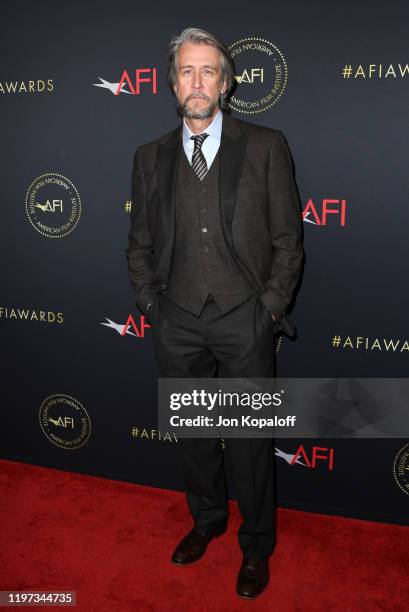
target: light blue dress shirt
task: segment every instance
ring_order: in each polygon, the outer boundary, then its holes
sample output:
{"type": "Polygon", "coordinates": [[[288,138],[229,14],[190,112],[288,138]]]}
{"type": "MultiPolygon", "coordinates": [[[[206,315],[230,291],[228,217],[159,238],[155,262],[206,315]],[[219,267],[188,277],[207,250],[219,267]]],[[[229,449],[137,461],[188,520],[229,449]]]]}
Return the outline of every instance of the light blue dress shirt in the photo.
{"type": "MultiPolygon", "coordinates": [[[[207,128],[203,131],[209,135],[204,141],[201,149],[205,157],[208,169],[209,169],[216,155],[220,145],[222,128],[222,122],[223,118],[222,111],[219,109],[214,118],[207,128]]],[[[192,161],[192,157],[194,149],[194,142],[190,136],[195,135],[190,129],[186,123],[185,118],[183,118],[183,146],[188,160],[191,165],[192,161]]]]}

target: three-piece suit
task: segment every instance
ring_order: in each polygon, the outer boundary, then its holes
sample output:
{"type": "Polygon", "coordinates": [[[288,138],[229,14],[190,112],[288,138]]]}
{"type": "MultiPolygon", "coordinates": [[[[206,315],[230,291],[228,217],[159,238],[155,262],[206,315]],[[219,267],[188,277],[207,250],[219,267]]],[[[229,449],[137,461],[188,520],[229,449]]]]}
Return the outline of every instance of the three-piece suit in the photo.
{"type": "MultiPolygon", "coordinates": [[[[175,129],[149,143],[139,146],[135,153],[132,177],[132,208],[128,247],[126,253],[130,281],[134,289],[136,303],[151,325],[153,343],[160,377],[225,378],[255,377],[266,378],[275,376],[275,335],[279,330],[291,335],[295,329],[287,312],[300,277],[303,259],[301,210],[290,152],[282,132],[237,119],[219,110],[218,120],[222,120],[219,146],[204,176],[199,179],[183,146],[184,122],[175,129]]],[[[216,535],[225,532],[228,512],[224,462],[229,464],[239,507],[243,520],[238,535],[240,547],[246,556],[267,557],[275,547],[275,489],[273,448],[271,439],[226,438],[224,451],[218,438],[180,438],[187,499],[195,526],[201,533],[216,535]]]]}

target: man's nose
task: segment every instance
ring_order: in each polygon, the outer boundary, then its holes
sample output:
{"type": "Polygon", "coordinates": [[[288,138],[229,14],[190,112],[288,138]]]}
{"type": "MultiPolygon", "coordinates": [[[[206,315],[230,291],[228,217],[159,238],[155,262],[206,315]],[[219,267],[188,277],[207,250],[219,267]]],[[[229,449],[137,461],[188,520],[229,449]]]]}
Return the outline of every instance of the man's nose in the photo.
{"type": "Polygon", "coordinates": [[[197,89],[201,88],[202,84],[202,78],[200,72],[195,72],[193,75],[193,86],[196,90],[197,89]]]}

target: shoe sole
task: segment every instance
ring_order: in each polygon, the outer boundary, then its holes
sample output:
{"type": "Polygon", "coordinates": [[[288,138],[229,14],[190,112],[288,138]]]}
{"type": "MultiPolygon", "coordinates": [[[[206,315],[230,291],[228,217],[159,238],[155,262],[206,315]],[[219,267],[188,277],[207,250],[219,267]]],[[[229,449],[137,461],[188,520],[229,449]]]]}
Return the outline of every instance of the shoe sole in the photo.
{"type": "Polygon", "coordinates": [[[249,596],[237,593],[237,590],[236,593],[240,598],[248,600],[252,600],[255,599],[261,595],[265,590],[264,588],[261,592],[254,596],[249,596]]]}
{"type": "Polygon", "coordinates": [[[238,596],[243,599],[249,600],[256,599],[261,593],[258,594],[254,596],[250,596],[242,595],[237,593],[238,596]]]}

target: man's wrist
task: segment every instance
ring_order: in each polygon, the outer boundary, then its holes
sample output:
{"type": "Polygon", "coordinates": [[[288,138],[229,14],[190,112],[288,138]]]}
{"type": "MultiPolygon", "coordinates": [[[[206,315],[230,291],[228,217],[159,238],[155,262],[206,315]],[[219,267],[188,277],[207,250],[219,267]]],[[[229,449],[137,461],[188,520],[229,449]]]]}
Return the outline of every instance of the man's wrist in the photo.
{"type": "Polygon", "coordinates": [[[263,302],[265,307],[269,313],[272,317],[274,322],[278,321],[280,317],[277,313],[277,304],[272,304],[271,301],[271,297],[269,300],[269,292],[266,291],[265,293],[260,296],[261,301],[263,302]]]}

